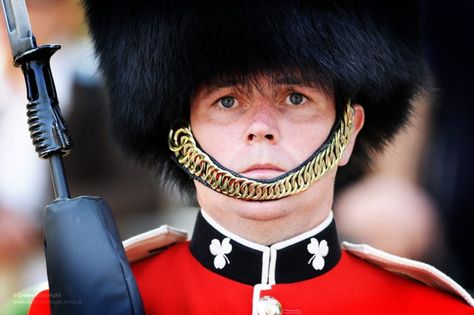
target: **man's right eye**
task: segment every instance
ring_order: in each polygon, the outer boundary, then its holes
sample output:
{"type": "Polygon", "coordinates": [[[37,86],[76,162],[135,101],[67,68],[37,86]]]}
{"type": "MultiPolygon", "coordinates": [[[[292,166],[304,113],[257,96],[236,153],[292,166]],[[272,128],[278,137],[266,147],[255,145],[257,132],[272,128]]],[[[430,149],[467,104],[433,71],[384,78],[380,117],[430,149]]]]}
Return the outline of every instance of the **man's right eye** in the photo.
{"type": "Polygon", "coordinates": [[[220,98],[217,103],[219,104],[218,105],[224,108],[230,108],[236,105],[237,102],[235,98],[230,96],[227,96],[220,98]]]}

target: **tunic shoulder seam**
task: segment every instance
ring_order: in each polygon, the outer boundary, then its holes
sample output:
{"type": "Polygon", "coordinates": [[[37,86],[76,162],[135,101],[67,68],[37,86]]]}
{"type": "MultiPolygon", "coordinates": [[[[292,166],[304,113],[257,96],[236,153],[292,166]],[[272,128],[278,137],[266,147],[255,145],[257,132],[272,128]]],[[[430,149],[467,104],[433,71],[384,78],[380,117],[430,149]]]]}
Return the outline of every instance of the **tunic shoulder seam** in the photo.
{"type": "Polygon", "coordinates": [[[425,263],[394,255],[375,248],[366,244],[355,244],[348,242],[343,242],[342,247],[349,253],[392,273],[419,281],[429,286],[449,293],[462,298],[470,306],[474,307],[474,300],[469,293],[451,278],[444,273],[433,266],[425,263]]]}
{"type": "Polygon", "coordinates": [[[188,237],[187,232],[167,225],[163,225],[158,228],[139,234],[128,239],[123,242],[126,255],[130,263],[133,263],[155,255],[172,245],[186,241],[188,237]]]}

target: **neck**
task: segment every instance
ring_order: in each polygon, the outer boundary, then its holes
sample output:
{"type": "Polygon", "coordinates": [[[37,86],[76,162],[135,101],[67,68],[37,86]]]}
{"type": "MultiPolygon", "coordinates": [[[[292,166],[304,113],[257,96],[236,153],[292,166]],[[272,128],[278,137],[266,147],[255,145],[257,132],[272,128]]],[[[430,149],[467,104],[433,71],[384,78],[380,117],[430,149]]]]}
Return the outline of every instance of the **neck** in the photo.
{"type": "Polygon", "coordinates": [[[213,220],[227,230],[245,239],[259,244],[266,245],[274,244],[283,241],[310,230],[320,224],[328,217],[332,204],[332,198],[326,198],[322,200],[308,202],[304,195],[296,195],[276,201],[254,202],[244,201],[232,199],[219,203],[208,203],[206,198],[200,198],[198,194],[198,200],[201,207],[213,220]]]}

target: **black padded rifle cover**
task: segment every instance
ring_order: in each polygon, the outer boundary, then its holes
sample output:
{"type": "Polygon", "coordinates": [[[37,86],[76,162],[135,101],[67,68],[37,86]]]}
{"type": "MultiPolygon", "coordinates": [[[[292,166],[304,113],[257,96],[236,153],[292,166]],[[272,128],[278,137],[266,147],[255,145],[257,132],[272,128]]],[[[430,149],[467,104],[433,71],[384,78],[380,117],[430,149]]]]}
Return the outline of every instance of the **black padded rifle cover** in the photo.
{"type": "Polygon", "coordinates": [[[47,269],[50,293],[51,315],[107,314],[114,315],[144,315],[143,306],[136,282],[127,259],[110,209],[105,201],[100,198],[87,196],[64,200],[58,200],[47,206],[45,210],[45,243],[47,269]]]}

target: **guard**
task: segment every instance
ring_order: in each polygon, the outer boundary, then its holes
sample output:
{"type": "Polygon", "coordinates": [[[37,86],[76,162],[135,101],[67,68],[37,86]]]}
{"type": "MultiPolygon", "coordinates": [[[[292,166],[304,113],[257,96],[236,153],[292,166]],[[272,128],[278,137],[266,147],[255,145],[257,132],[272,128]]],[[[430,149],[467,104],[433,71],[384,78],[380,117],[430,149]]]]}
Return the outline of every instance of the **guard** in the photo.
{"type": "MultiPolygon", "coordinates": [[[[125,244],[147,314],[354,314],[474,314],[474,299],[451,279],[431,266],[385,253],[366,245],[340,243],[331,209],[336,176],[360,173],[370,162],[370,153],[382,149],[406,121],[414,98],[427,90],[426,70],[418,47],[417,12],[414,1],[208,1],[85,1],[88,21],[109,93],[114,134],[129,154],[157,172],[163,182],[196,197],[200,207],[192,239],[184,242],[180,232],[166,227],[137,237],[125,244]]],[[[48,292],[42,292],[32,307],[29,314],[48,314],[48,292]]]]}

